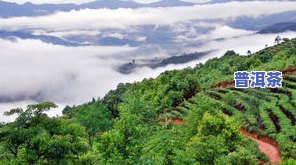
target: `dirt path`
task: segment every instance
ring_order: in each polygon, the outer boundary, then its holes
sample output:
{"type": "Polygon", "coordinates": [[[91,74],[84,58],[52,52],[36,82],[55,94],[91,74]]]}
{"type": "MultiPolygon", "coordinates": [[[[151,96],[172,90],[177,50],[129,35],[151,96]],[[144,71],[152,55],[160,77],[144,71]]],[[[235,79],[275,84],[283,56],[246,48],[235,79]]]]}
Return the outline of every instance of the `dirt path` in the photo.
{"type": "Polygon", "coordinates": [[[269,158],[272,165],[276,165],[280,163],[281,161],[280,151],[279,150],[277,146],[275,141],[273,139],[267,138],[258,138],[258,136],[256,134],[248,132],[249,131],[243,130],[242,129],[241,133],[246,136],[257,142],[259,149],[262,152],[269,158]]]}

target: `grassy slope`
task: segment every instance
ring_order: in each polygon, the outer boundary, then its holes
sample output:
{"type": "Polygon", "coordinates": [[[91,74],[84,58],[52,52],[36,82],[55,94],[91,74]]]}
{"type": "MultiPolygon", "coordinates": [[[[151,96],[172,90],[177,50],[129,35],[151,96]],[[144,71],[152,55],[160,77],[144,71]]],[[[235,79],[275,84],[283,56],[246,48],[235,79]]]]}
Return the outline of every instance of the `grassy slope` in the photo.
{"type": "MultiPolygon", "coordinates": [[[[296,104],[295,76],[287,72],[283,89],[272,91],[265,89],[255,89],[237,90],[233,88],[232,80],[234,71],[255,70],[278,70],[291,67],[296,67],[296,39],[270,47],[264,49],[250,56],[240,56],[231,51],[227,52],[223,57],[212,59],[203,64],[199,64],[194,68],[188,68],[181,70],[167,71],[155,79],[146,79],[141,82],[129,84],[120,84],[117,89],[109,92],[103,100],[104,104],[111,110],[114,117],[119,117],[115,124],[118,125],[123,121],[127,114],[135,114],[139,120],[136,124],[144,124],[160,121],[168,121],[180,118],[187,118],[198,117],[198,114],[192,114],[193,110],[197,108],[203,111],[221,111],[226,114],[234,117],[241,125],[245,129],[263,136],[268,136],[276,140],[282,151],[283,159],[296,158],[296,145],[295,147],[296,134],[295,130],[296,104]],[[217,87],[216,84],[225,80],[228,87],[217,87]]],[[[193,129],[197,129],[193,124],[193,129]]]]}

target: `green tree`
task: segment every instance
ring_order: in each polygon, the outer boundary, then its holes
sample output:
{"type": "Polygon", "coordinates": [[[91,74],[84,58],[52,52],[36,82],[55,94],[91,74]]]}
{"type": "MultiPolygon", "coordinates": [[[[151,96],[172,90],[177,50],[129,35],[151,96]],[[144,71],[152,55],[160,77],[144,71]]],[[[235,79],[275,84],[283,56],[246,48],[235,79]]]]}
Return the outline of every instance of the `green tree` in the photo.
{"type": "Polygon", "coordinates": [[[79,155],[86,151],[86,145],[84,141],[84,133],[82,127],[70,121],[66,121],[60,118],[49,118],[44,112],[56,107],[58,106],[51,102],[45,102],[37,104],[28,105],[26,111],[20,108],[11,110],[11,111],[4,113],[7,115],[18,114],[16,121],[8,124],[0,128],[0,135],[1,145],[5,151],[0,157],[5,164],[65,164],[68,162],[75,162],[79,161],[79,155]]]}
{"type": "Polygon", "coordinates": [[[215,114],[211,114],[206,111],[197,127],[197,131],[198,133],[189,140],[187,146],[187,152],[191,153],[197,162],[204,164],[224,164],[222,163],[231,164],[241,164],[238,162],[243,162],[243,164],[256,164],[258,161],[256,157],[251,151],[255,149],[249,149],[251,148],[245,144],[250,144],[247,140],[240,135],[239,131],[239,127],[237,123],[233,119],[228,117],[223,114],[219,113],[215,114]],[[227,155],[227,157],[224,156],[227,155]]]}
{"type": "Polygon", "coordinates": [[[88,142],[91,149],[93,148],[93,145],[95,137],[110,129],[112,125],[112,117],[110,111],[104,106],[100,100],[99,100],[91,104],[85,104],[74,108],[74,119],[78,121],[81,125],[85,127],[87,135],[88,135],[88,142]]]}

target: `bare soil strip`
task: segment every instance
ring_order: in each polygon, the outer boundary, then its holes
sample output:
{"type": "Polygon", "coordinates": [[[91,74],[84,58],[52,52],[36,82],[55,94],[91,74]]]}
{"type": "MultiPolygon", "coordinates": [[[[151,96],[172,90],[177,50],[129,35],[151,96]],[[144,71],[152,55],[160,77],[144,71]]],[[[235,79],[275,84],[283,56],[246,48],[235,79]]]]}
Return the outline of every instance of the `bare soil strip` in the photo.
{"type": "Polygon", "coordinates": [[[251,133],[245,130],[241,130],[241,133],[244,135],[257,142],[259,149],[262,152],[270,159],[270,163],[273,165],[277,165],[281,163],[281,158],[280,151],[278,147],[276,142],[272,139],[267,137],[258,137],[258,135],[254,133],[251,133]]]}

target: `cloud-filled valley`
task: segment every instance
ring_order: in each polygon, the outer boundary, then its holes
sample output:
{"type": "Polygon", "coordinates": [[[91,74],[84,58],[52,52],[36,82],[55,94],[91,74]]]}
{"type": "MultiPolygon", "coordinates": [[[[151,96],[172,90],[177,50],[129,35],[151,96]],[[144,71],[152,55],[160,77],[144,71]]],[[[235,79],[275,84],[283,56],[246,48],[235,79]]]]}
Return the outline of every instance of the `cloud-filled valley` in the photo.
{"type": "Polygon", "coordinates": [[[254,52],[274,43],[274,38],[278,35],[285,38],[292,38],[296,36],[296,32],[287,31],[277,34],[257,34],[260,28],[270,26],[275,23],[296,21],[296,2],[266,1],[246,2],[233,2],[190,6],[128,9],[129,8],[111,9],[92,9],[74,10],[67,12],[59,12],[50,15],[33,17],[26,16],[7,18],[0,18],[0,122],[10,120],[1,116],[3,112],[15,106],[22,106],[30,102],[47,101],[57,102],[62,107],[51,115],[59,114],[63,105],[71,105],[89,101],[93,97],[103,97],[110,89],[114,89],[118,83],[140,81],[145,78],[155,77],[166,70],[178,69],[195,65],[200,62],[204,62],[210,58],[222,56],[227,50],[234,50],[244,56],[248,50],[254,52]],[[208,54],[185,64],[170,64],[154,69],[145,64],[135,68],[131,74],[121,74],[116,68],[135,59],[137,65],[143,64],[148,61],[160,61],[174,56],[193,52],[209,52],[208,54]],[[251,27],[246,21],[258,22],[251,27]],[[268,24],[268,20],[272,17],[276,18],[268,24]],[[279,17],[282,15],[289,15],[290,17],[279,17]]]}

